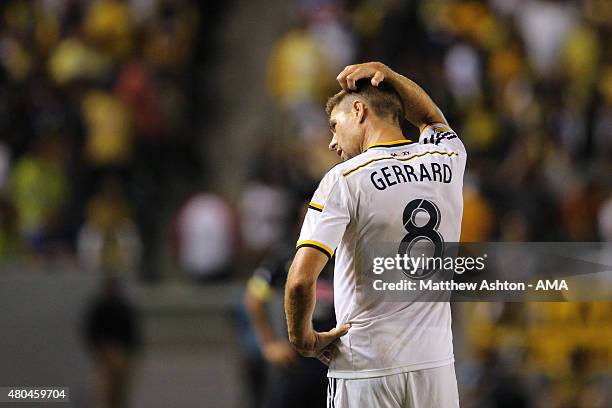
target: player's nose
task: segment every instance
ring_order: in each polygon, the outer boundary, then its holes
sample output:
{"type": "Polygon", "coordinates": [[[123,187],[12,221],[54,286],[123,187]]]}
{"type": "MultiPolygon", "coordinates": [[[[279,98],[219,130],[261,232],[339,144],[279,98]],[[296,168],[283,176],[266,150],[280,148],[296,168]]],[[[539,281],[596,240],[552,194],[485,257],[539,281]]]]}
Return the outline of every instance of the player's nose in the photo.
{"type": "Polygon", "coordinates": [[[337,142],[335,136],[333,137],[329,145],[329,150],[333,151],[337,150],[337,142]]]}

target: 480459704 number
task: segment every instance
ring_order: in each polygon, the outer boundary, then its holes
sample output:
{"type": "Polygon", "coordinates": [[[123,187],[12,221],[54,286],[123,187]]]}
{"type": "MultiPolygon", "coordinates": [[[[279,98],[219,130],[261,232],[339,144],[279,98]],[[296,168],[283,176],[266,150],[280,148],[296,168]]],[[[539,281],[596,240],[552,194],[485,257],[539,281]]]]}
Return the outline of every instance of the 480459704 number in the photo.
{"type": "Polygon", "coordinates": [[[65,387],[0,387],[0,402],[28,402],[46,400],[62,401],[69,402],[69,390],[65,387]]]}

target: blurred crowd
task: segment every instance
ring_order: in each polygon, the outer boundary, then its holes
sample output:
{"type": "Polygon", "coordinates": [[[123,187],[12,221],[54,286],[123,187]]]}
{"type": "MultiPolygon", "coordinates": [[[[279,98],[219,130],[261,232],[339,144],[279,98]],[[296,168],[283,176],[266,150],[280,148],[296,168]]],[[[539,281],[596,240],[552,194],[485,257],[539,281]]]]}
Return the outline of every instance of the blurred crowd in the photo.
{"type": "Polygon", "coordinates": [[[0,2],[0,225],[0,261],[4,263],[26,258],[45,265],[49,262],[69,263],[77,257],[85,268],[131,271],[150,258],[161,233],[159,225],[176,180],[190,180],[199,175],[198,158],[193,149],[197,138],[198,77],[196,67],[200,56],[197,41],[201,26],[199,5],[195,1],[51,0],[30,1],[11,0],[0,2]]]}
{"type": "Polygon", "coordinates": [[[462,407],[529,407],[582,408],[608,407],[612,400],[610,367],[612,359],[612,305],[608,302],[593,302],[589,303],[569,302],[561,303],[550,302],[546,303],[468,303],[456,308],[454,317],[463,322],[463,334],[466,348],[457,351],[463,354],[458,363],[458,379],[462,387],[462,407]]]}

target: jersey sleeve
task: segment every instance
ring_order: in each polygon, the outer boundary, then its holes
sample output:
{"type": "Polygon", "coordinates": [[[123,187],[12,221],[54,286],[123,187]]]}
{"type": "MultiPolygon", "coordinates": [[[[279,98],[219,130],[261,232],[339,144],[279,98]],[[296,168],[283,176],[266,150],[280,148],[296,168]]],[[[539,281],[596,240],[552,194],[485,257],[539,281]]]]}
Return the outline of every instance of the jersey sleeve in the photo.
{"type": "Polygon", "coordinates": [[[337,172],[332,171],[323,178],[309,205],[297,244],[297,248],[304,247],[312,247],[321,251],[331,259],[343,236],[350,219],[348,190],[345,179],[337,172]]]}
{"type": "Polygon", "coordinates": [[[455,131],[447,125],[439,123],[435,123],[426,127],[421,133],[419,139],[419,144],[428,144],[433,146],[447,148],[460,151],[465,152],[465,147],[455,131]]]}

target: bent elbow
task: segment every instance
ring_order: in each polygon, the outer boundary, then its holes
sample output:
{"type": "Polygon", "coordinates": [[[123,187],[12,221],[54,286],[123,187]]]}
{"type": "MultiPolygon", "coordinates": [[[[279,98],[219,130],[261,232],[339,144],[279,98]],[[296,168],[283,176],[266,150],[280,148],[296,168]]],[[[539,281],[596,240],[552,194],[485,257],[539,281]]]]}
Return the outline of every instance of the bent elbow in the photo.
{"type": "Polygon", "coordinates": [[[298,278],[294,278],[287,281],[285,290],[287,295],[293,296],[296,295],[298,296],[308,292],[314,284],[311,279],[298,278]]]}

